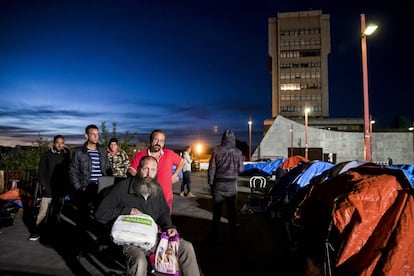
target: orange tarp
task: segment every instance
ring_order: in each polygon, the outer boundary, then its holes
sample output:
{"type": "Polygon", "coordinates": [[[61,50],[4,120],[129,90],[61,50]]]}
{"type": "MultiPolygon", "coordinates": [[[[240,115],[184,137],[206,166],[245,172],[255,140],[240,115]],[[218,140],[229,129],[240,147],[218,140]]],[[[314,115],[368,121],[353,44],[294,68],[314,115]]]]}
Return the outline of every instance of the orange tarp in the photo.
{"type": "Polygon", "coordinates": [[[320,250],[324,249],[330,222],[332,222],[332,229],[328,234],[330,243],[334,246],[333,267],[334,275],[414,275],[414,202],[413,189],[401,171],[372,166],[362,166],[315,185],[302,207],[301,213],[306,239],[310,240],[306,245],[312,259],[322,263],[324,254],[320,250]]]}
{"type": "Polygon", "coordinates": [[[26,201],[30,198],[30,194],[23,190],[18,188],[14,189],[12,189],[4,193],[0,194],[0,199],[7,200],[12,200],[17,203],[20,203],[21,205],[30,204],[32,203],[30,201],[24,204],[23,204],[22,199],[22,198],[26,199],[26,201]]]}
{"type": "Polygon", "coordinates": [[[304,157],[297,155],[289,157],[282,163],[281,168],[286,169],[292,169],[296,167],[297,167],[300,162],[309,162],[309,160],[304,157]]]}

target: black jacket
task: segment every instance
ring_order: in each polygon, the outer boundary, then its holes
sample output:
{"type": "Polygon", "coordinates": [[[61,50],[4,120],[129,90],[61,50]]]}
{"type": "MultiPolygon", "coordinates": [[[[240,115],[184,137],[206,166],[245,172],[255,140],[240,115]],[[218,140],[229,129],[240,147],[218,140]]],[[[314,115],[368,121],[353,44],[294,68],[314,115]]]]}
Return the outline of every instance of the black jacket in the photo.
{"type": "MultiPolygon", "coordinates": [[[[77,190],[86,187],[89,183],[91,173],[92,169],[92,162],[87,150],[87,142],[85,142],[84,145],[76,149],[72,157],[69,173],[71,185],[77,190]]],[[[97,143],[97,149],[99,153],[101,171],[103,176],[112,175],[111,165],[107,156],[106,150],[101,146],[97,143]]]]}
{"type": "Polygon", "coordinates": [[[208,183],[211,187],[215,181],[229,181],[236,180],[241,172],[244,170],[243,158],[242,153],[239,149],[236,148],[236,139],[234,133],[230,130],[226,130],[223,134],[222,138],[221,145],[215,148],[209,162],[208,175],[208,183]]]}
{"type": "Polygon", "coordinates": [[[145,214],[150,215],[161,228],[162,231],[175,227],[172,223],[170,211],[160,186],[158,185],[156,196],[149,196],[146,200],[143,196],[135,194],[132,187],[133,178],[128,178],[119,182],[114,186],[111,187],[98,206],[95,213],[95,217],[97,221],[104,224],[111,223],[120,215],[129,215],[132,208],[136,208],[145,214]]]}
{"type": "Polygon", "coordinates": [[[39,165],[39,183],[41,191],[42,196],[49,197],[65,197],[68,191],[69,187],[69,174],[70,154],[68,150],[64,150],[60,153],[53,148],[52,148],[43,153],[41,157],[39,165]]]}

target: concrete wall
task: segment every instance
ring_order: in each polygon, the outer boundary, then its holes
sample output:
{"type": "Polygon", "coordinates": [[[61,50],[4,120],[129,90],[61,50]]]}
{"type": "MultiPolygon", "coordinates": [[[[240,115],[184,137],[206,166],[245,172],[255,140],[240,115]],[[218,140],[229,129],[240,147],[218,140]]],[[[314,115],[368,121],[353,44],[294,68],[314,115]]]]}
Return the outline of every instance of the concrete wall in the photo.
{"type": "MultiPolygon", "coordinates": [[[[288,157],[288,147],[305,147],[305,126],[290,120],[282,116],[278,116],[275,120],[263,139],[252,155],[252,160],[264,158],[269,158],[288,157]],[[293,130],[291,137],[291,129],[293,130]]],[[[322,148],[323,153],[336,153],[336,163],[353,160],[364,160],[364,141],[362,132],[349,132],[333,131],[308,127],[308,144],[309,148],[322,148]]],[[[372,149],[372,162],[387,162],[389,157],[393,160],[393,164],[414,164],[414,148],[413,132],[374,132],[371,139],[372,149]]]]}

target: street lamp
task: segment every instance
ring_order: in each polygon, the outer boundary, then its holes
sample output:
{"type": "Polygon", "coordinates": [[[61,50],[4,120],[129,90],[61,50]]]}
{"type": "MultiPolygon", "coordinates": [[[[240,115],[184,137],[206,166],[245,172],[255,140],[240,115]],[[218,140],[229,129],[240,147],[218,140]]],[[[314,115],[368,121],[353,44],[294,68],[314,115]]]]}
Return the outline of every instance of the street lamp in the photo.
{"type": "Polygon", "coordinates": [[[370,35],[377,29],[377,25],[369,25],[367,28],[365,25],[365,14],[360,14],[361,28],[361,42],[362,60],[363,82],[363,90],[364,112],[364,157],[365,161],[372,162],[371,145],[370,120],[369,117],[369,108],[368,85],[368,76],[367,55],[366,36],[370,35]]]}
{"type": "Polygon", "coordinates": [[[251,161],[251,157],[252,141],[252,122],[253,124],[251,117],[250,117],[248,122],[249,134],[249,161],[251,161]]]}
{"type": "Polygon", "coordinates": [[[305,113],[305,158],[308,159],[308,113],[310,112],[310,108],[306,107],[304,111],[305,113]]]}

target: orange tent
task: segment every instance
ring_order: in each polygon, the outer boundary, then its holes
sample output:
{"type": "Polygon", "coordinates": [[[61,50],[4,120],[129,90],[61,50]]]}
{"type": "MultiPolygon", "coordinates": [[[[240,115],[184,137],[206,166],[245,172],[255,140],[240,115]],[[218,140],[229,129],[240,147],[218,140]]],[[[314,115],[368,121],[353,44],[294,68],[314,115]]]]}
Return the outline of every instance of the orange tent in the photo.
{"type": "Polygon", "coordinates": [[[304,157],[297,155],[289,157],[282,163],[281,168],[286,169],[292,169],[296,167],[301,162],[309,162],[309,160],[304,157]]]}
{"type": "Polygon", "coordinates": [[[306,269],[327,268],[332,270],[333,275],[414,275],[414,240],[412,236],[414,229],[414,202],[413,189],[401,170],[389,169],[371,165],[363,165],[336,176],[324,182],[315,184],[309,191],[300,208],[299,222],[303,236],[303,249],[311,265],[306,269]]]}

